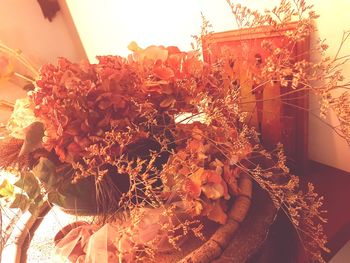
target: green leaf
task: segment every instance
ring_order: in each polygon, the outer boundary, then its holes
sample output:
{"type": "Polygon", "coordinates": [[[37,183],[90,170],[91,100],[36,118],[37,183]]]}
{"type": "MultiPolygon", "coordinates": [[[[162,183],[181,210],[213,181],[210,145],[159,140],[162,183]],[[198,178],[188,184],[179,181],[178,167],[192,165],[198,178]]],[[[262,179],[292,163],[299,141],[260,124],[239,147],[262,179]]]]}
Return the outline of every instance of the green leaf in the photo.
{"type": "Polygon", "coordinates": [[[56,172],[56,167],[53,162],[52,163],[49,159],[42,157],[41,157],[38,164],[33,168],[33,172],[36,177],[42,182],[46,184],[47,186],[52,187],[56,186],[58,182],[58,178],[56,172]]]}
{"type": "Polygon", "coordinates": [[[1,185],[0,186],[0,197],[9,197],[13,195],[14,193],[14,189],[13,185],[9,183],[7,179],[4,179],[1,185]]]}
{"type": "Polygon", "coordinates": [[[32,215],[38,213],[39,210],[38,209],[43,203],[44,201],[43,196],[40,194],[31,202],[29,207],[28,210],[32,215]]]}
{"type": "Polygon", "coordinates": [[[38,211],[38,205],[34,203],[31,203],[28,209],[29,212],[33,215],[37,213],[38,211]]]}
{"type": "Polygon", "coordinates": [[[26,195],[20,194],[16,194],[15,197],[15,199],[11,205],[10,208],[18,208],[24,212],[25,211],[26,211],[30,204],[31,203],[29,199],[26,195]]]}
{"type": "Polygon", "coordinates": [[[20,179],[14,185],[20,188],[24,190],[23,191],[27,193],[28,196],[32,199],[34,199],[39,193],[40,195],[40,187],[38,181],[35,177],[32,172],[24,172],[23,174],[22,172],[20,179]]]}
{"type": "Polygon", "coordinates": [[[49,202],[57,205],[63,207],[65,207],[66,197],[58,192],[56,191],[48,193],[48,200],[49,202]]]}
{"type": "Polygon", "coordinates": [[[31,203],[28,209],[29,212],[33,215],[39,212],[39,209],[40,207],[43,203],[43,201],[37,203],[33,202],[31,203]]]}
{"type": "Polygon", "coordinates": [[[25,133],[25,135],[24,142],[20,151],[19,156],[24,156],[22,155],[28,154],[41,147],[42,141],[42,139],[44,135],[44,131],[45,131],[43,123],[37,121],[35,122],[34,122],[24,129],[25,133]]]}

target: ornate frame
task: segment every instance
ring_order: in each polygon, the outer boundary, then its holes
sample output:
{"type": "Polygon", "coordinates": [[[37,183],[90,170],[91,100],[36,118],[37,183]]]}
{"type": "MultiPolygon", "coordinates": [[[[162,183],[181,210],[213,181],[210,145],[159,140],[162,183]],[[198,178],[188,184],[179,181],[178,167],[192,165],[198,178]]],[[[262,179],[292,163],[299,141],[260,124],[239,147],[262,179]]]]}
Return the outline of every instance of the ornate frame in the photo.
{"type": "MultiPolygon", "coordinates": [[[[244,83],[238,83],[241,87],[242,103],[246,103],[245,110],[252,112],[252,123],[261,133],[262,144],[269,149],[279,141],[284,145],[289,165],[292,171],[300,174],[304,173],[307,167],[308,159],[308,113],[306,110],[309,102],[308,93],[299,85],[297,89],[289,93],[289,87],[283,88],[278,84],[268,84],[253,88],[254,84],[259,78],[259,68],[265,61],[268,56],[267,52],[260,46],[264,40],[269,40],[277,46],[282,45],[288,45],[284,33],[295,30],[298,23],[294,22],[280,28],[264,27],[247,28],[215,33],[211,34],[207,37],[202,39],[204,60],[210,63],[215,63],[217,55],[226,52],[228,56],[232,56],[233,62],[232,66],[234,70],[233,74],[237,74],[240,80],[245,79],[244,83]]],[[[289,48],[293,53],[293,61],[309,60],[309,48],[310,42],[308,36],[305,41],[299,42],[295,45],[289,48]]]]}

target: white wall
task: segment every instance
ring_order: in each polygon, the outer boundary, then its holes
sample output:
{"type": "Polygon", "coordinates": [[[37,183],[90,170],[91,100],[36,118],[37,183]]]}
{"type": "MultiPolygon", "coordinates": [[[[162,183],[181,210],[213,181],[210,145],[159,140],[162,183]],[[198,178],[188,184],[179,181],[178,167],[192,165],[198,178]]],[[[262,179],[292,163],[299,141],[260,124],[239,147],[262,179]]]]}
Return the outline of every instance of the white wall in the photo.
{"type": "Polygon", "coordinates": [[[61,11],[58,12],[52,22],[44,18],[37,0],[0,0],[0,41],[11,47],[20,49],[28,56],[40,64],[48,62],[55,62],[58,56],[63,56],[75,61],[81,60],[84,56],[81,51],[82,47],[76,42],[74,34],[74,28],[70,28],[70,21],[66,20],[65,14],[61,11]]]}
{"type": "MultiPolygon", "coordinates": [[[[62,56],[66,57],[73,61],[79,61],[86,57],[83,47],[79,41],[78,36],[69,18],[68,14],[61,11],[57,13],[56,17],[50,22],[43,16],[39,5],[36,0],[0,0],[0,41],[10,47],[22,50],[24,54],[32,60],[38,65],[49,62],[55,63],[58,56],[62,56]]],[[[4,99],[13,102],[16,98],[23,97],[25,94],[21,88],[11,83],[0,82],[0,99],[4,99]]],[[[8,118],[9,112],[4,111],[0,111],[0,122],[4,121],[8,118]]]]}
{"type": "MultiPolygon", "coordinates": [[[[90,60],[93,60],[96,55],[107,54],[115,54],[124,55],[128,53],[126,46],[134,39],[142,47],[153,44],[176,45],[185,50],[190,49],[191,35],[199,33],[201,23],[200,12],[202,12],[213,25],[214,32],[234,29],[234,21],[229,8],[225,0],[147,0],[103,0],[99,1],[89,0],[66,0],[69,6],[90,60]]],[[[309,155],[312,159],[350,172],[350,148],[327,127],[314,118],[310,116],[309,143],[309,155]]],[[[350,0],[332,0],[321,1],[311,0],[307,2],[315,5],[315,11],[321,15],[318,24],[320,37],[327,39],[330,46],[329,55],[334,55],[343,30],[350,29],[350,20],[347,15],[350,8],[350,0]]],[[[280,0],[268,0],[262,1],[247,0],[238,1],[251,8],[261,10],[275,6],[280,0]]],[[[349,67],[345,68],[347,77],[350,79],[349,67]]],[[[328,120],[334,123],[334,117],[329,116],[328,120]]]]}
{"type": "MultiPolygon", "coordinates": [[[[140,0],[103,0],[99,1],[91,0],[66,0],[68,6],[71,12],[81,38],[90,60],[93,61],[96,55],[116,54],[121,55],[125,55],[129,53],[127,49],[128,44],[132,41],[136,41],[141,47],[145,47],[149,45],[175,45],[184,50],[190,50],[192,39],[191,35],[198,35],[200,31],[201,21],[201,11],[212,24],[214,31],[232,30],[235,26],[234,20],[226,0],[140,0]]],[[[267,1],[245,0],[235,2],[244,2],[244,4],[252,6],[254,3],[254,8],[265,9],[267,1]],[[264,6],[261,2],[265,2],[264,6]]],[[[269,0],[271,4],[279,2],[278,0],[269,0]]]]}
{"type": "MultiPolygon", "coordinates": [[[[346,142],[338,136],[326,125],[321,122],[312,115],[310,115],[309,128],[309,155],[310,159],[350,172],[350,146],[346,144],[346,142]]],[[[341,41],[342,33],[345,31],[350,30],[350,21],[348,11],[350,8],[350,1],[346,0],[318,1],[314,0],[315,10],[320,16],[317,22],[319,32],[318,32],[321,39],[326,39],[329,46],[327,53],[328,56],[334,57],[341,41]]],[[[344,75],[347,81],[350,81],[350,63],[348,63],[342,67],[344,75]]],[[[333,125],[337,125],[336,117],[333,114],[329,114],[326,121],[332,123],[333,125]]],[[[342,54],[350,54],[350,39],[344,46],[342,54]]],[[[314,98],[310,98],[310,106],[317,108],[318,104],[314,98]]]]}

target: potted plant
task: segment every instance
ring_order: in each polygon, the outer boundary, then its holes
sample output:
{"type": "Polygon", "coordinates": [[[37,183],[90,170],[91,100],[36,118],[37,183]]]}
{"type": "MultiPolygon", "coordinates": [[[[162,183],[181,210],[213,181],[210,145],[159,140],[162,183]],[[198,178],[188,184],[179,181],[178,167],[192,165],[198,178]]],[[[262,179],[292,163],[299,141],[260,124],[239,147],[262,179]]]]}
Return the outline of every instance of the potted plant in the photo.
{"type": "MultiPolygon", "coordinates": [[[[68,251],[80,251],[81,261],[101,254],[112,260],[152,260],[157,248],[166,244],[178,248],[178,242],[190,232],[202,239],[203,218],[215,221],[217,230],[201,246],[183,258],[182,262],[209,262],[219,256],[249,211],[252,195],[252,180],[268,192],[275,206],[286,212],[295,226],[302,231],[300,235],[312,259],[322,261],[321,250],[327,251],[322,225],[324,221],[321,210],[322,201],[310,183],[306,192],[299,191],[299,178],[289,173],[282,145],[278,144],[275,149],[268,151],[262,147],[257,130],[248,124],[249,114],[242,108],[241,81],[235,74],[234,54],[224,53],[213,63],[202,62],[198,50],[184,52],[175,47],[152,46],[142,49],[134,42],[128,47],[133,53],[126,58],[115,56],[99,56],[96,65],[86,62],[74,63],[63,58],[59,59],[57,65],[47,64],[36,70],[22,56],[16,56],[33,72],[33,77],[25,77],[33,84],[25,99],[16,100],[13,113],[6,127],[4,139],[0,141],[0,166],[5,169],[17,169],[19,181],[15,184],[25,189],[26,208],[31,207],[35,212],[35,204],[46,201],[59,206],[69,213],[94,214],[100,219],[98,227],[83,224],[65,241],[59,241],[61,248],[74,238],[75,243],[68,251]],[[102,248],[98,244],[102,234],[108,245],[102,248]]],[[[339,115],[344,136],[349,139],[348,126],[349,111],[344,112],[347,97],[331,98],[327,92],[332,88],[337,89],[336,82],[342,79],[332,71],[338,65],[326,60],[319,64],[303,60],[299,63],[290,63],[286,49],[277,52],[266,43],[266,49],[271,53],[262,70],[266,73],[262,81],[278,82],[294,91],[303,83],[305,88],[321,96],[325,104],[332,106],[339,115]],[[333,81],[317,88],[310,84],[315,79],[328,80],[330,76],[333,81]]],[[[268,26],[272,30],[285,26],[297,15],[298,20],[295,32],[286,31],[284,36],[294,43],[301,41],[313,30],[312,21],[316,16],[303,1],[295,3],[295,8],[283,1],[274,11],[261,14],[238,5],[229,4],[238,22],[249,27],[268,26]]],[[[207,29],[208,23],[204,18],[202,36],[196,38],[200,47],[202,39],[211,40],[207,29]]],[[[0,194],[11,201],[12,191],[6,191],[9,182],[3,181],[0,194]]],[[[0,76],[14,75],[9,63],[5,63],[0,76]]],[[[1,50],[12,56],[14,51],[1,44],[1,50]]],[[[73,255],[64,254],[68,259],[73,255]]]]}

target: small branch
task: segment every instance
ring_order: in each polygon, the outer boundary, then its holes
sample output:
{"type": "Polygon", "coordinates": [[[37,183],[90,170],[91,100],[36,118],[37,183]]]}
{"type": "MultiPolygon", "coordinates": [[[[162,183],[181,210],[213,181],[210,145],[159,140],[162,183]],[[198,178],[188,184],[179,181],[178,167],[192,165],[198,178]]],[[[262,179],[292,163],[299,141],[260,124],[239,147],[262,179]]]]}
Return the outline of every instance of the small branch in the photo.
{"type": "Polygon", "coordinates": [[[35,79],[39,76],[39,72],[33,64],[19,52],[12,49],[8,47],[2,43],[0,43],[0,51],[1,51],[14,57],[27,69],[33,74],[35,79]]]}
{"type": "Polygon", "coordinates": [[[0,108],[8,110],[13,111],[14,107],[14,103],[9,102],[5,100],[0,100],[0,108]]]}
{"type": "Polygon", "coordinates": [[[335,56],[333,60],[334,61],[338,59],[338,56],[344,44],[350,35],[350,31],[345,31],[344,33],[343,31],[342,39],[339,47],[335,56]]]}
{"type": "Polygon", "coordinates": [[[20,78],[24,80],[34,84],[35,82],[35,80],[21,74],[17,72],[14,72],[14,74],[15,76],[20,78]]]}

